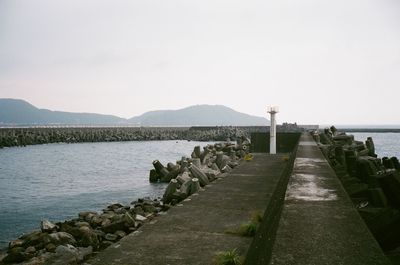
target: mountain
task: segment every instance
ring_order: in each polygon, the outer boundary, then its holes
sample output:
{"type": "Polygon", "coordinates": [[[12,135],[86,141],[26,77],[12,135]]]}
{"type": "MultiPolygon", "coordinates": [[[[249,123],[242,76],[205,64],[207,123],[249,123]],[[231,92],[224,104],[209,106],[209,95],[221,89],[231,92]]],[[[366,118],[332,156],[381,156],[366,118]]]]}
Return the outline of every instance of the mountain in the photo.
{"type": "Polygon", "coordinates": [[[244,126],[269,125],[269,122],[266,118],[254,116],[238,112],[225,106],[219,105],[197,105],[177,110],[163,110],[147,112],[139,116],[129,119],[128,123],[146,126],[150,125],[154,126],[158,125],[163,126],[188,126],[193,125],[204,126],[208,126],[225,125],[223,126],[233,125],[244,126]]]}
{"type": "Polygon", "coordinates": [[[115,116],[90,113],[73,113],[69,112],[53,111],[45,109],[40,109],[23,100],[15,99],[0,98],[0,124],[13,125],[122,125],[127,124],[146,126],[185,126],[200,125],[198,126],[234,125],[243,126],[268,125],[269,121],[265,118],[253,116],[238,112],[230,108],[220,105],[198,105],[176,110],[160,110],[147,112],[141,115],[128,120],[115,116]]]}
{"type": "Polygon", "coordinates": [[[67,124],[70,125],[108,125],[124,123],[127,121],[116,116],[87,113],[73,113],[69,112],[53,111],[45,109],[40,109],[23,100],[2,98],[0,101],[0,124],[29,125],[67,124]]]}

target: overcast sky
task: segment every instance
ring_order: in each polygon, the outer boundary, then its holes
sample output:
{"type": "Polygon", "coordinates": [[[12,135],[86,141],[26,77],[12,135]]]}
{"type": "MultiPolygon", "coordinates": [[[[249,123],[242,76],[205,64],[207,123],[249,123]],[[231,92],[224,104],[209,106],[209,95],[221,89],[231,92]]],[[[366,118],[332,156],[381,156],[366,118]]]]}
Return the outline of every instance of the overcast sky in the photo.
{"type": "Polygon", "coordinates": [[[260,0],[142,0],[110,1],[90,0],[0,0],[0,97],[22,98],[41,108],[78,112],[92,112],[118,115],[127,118],[155,109],[177,109],[196,104],[222,104],[242,112],[266,117],[266,106],[279,105],[278,123],[287,122],[331,124],[400,124],[400,0],[278,0],[274,1],[260,0]]]}

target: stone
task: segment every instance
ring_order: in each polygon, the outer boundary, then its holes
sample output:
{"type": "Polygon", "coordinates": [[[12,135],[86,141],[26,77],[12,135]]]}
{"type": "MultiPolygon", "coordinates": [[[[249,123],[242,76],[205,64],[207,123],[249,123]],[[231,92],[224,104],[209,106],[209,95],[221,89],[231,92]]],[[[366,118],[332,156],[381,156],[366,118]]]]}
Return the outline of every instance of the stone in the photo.
{"type": "Polygon", "coordinates": [[[77,222],[76,221],[75,226],[80,228],[81,227],[85,227],[83,226],[87,227],[90,227],[90,224],[88,222],[84,221],[79,221],[81,222],[77,222]]]}
{"type": "Polygon", "coordinates": [[[58,228],[59,227],[48,220],[42,220],[41,223],[41,231],[44,232],[52,232],[57,230],[58,228]]]}
{"type": "Polygon", "coordinates": [[[125,226],[129,227],[134,226],[135,222],[135,220],[132,216],[131,214],[127,213],[126,212],[124,217],[125,225],[125,226]]]}
{"type": "Polygon", "coordinates": [[[155,206],[151,204],[144,204],[143,207],[142,207],[145,212],[149,213],[153,213],[157,212],[157,210],[155,206]]]}
{"type": "Polygon", "coordinates": [[[47,239],[44,241],[49,241],[44,243],[52,243],[58,246],[59,245],[68,245],[66,244],[74,245],[76,244],[76,240],[75,239],[72,235],[65,232],[58,232],[50,234],[45,238],[47,239]]]}
{"type": "Polygon", "coordinates": [[[15,248],[18,247],[22,247],[24,245],[24,241],[20,239],[16,239],[16,240],[9,242],[9,249],[15,248]]]}
{"type": "Polygon", "coordinates": [[[135,220],[138,221],[146,221],[147,219],[147,218],[141,215],[136,214],[138,215],[135,216],[135,220]]]}
{"type": "Polygon", "coordinates": [[[28,246],[30,247],[26,248],[25,253],[30,254],[34,254],[36,252],[36,248],[33,246],[28,246]]]}
{"type": "Polygon", "coordinates": [[[109,233],[107,233],[104,237],[105,240],[113,242],[117,241],[118,237],[117,235],[109,233]]]}
{"type": "Polygon", "coordinates": [[[96,212],[88,211],[84,211],[86,212],[81,212],[77,215],[79,215],[79,219],[84,220],[88,222],[90,222],[91,218],[92,218],[98,214],[96,212]]]}
{"type": "Polygon", "coordinates": [[[48,252],[55,252],[57,246],[51,243],[50,243],[46,245],[45,248],[48,252]]]}
{"type": "Polygon", "coordinates": [[[81,246],[86,247],[92,246],[95,250],[96,249],[99,247],[99,243],[100,243],[97,235],[90,227],[84,226],[80,228],[81,236],[81,238],[79,242],[81,246]]]}
{"type": "Polygon", "coordinates": [[[55,253],[54,253],[46,260],[44,264],[47,265],[52,265],[71,264],[76,264],[78,260],[78,251],[74,246],[70,245],[66,245],[66,246],[61,245],[56,248],[55,253]]]}
{"type": "Polygon", "coordinates": [[[104,249],[112,245],[114,243],[112,242],[107,240],[103,240],[101,243],[100,248],[103,249],[104,249]]]}
{"type": "Polygon", "coordinates": [[[103,228],[102,230],[106,233],[114,233],[119,230],[124,230],[128,227],[125,226],[125,220],[123,219],[116,221],[104,227],[103,228]]]}
{"type": "Polygon", "coordinates": [[[25,250],[23,247],[16,247],[9,250],[7,255],[2,261],[2,262],[7,263],[21,262],[25,260],[26,259],[25,250]]]}
{"type": "Polygon", "coordinates": [[[47,233],[43,233],[40,231],[34,231],[30,233],[22,236],[22,237],[19,238],[24,241],[23,246],[34,246],[40,244],[47,235],[47,233]]]}
{"type": "Polygon", "coordinates": [[[121,230],[117,231],[114,233],[118,238],[119,239],[120,239],[126,236],[126,233],[123,231],[119,231],[121,230]]]}

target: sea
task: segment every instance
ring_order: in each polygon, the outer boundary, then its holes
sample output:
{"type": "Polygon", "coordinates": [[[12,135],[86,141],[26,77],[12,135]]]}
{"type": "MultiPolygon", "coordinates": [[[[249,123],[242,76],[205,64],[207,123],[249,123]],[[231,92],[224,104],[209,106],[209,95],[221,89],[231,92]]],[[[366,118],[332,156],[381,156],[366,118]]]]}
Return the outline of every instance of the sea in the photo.
{"type": "Polygon", "coordinates": [[[0,249],[6,247],[9,241],[23,234],[39,228],[41,220],[46,219],[55,222],[77,217],[78,213],[82,211],[100,211],[108,205],[115,202],[126,204],[143,197],[156,198],[162,196],[166,185],[165,183],[149,183],[149,171],[153,168],[152,161],[157,159],[165,165],[169,162],[175,162],[183,156],[190,156],[195,146],[204,146],[214,142],[178,141],[136,141],[134,142],[124,142],[57,144],[35,145],[23,147],[16,147],[0,149],[0,249]]]}
{"type": "MultiPolygon", "coordinates": [[[[141,197],[148,197],[155,198],[163,195],[166,184],[162,183],[148,183],[149,171],[152,167],[152,161],[158,159],[165,165],[169,162],[175,162],[183,156],[189,156],[196,145],[204,146],[214,142],[176,141],[136,141],[134,142],[116,142],[100,143],[52,144],[7,148],[0,149],[0,249],[6,246],[10,240],[15,239],[22,234],[40,228],[40,220],[47,219],[54,222],[75,218],[80,211],[100,211],[108,205],[115,202],[127,204],[141,197]]],[[[369,136],[373,137],[377,154],[381,157],[386,156],[395,156],[400,157],[400,133],[352,133],[357,141],[365,141],[369,136]]]]}

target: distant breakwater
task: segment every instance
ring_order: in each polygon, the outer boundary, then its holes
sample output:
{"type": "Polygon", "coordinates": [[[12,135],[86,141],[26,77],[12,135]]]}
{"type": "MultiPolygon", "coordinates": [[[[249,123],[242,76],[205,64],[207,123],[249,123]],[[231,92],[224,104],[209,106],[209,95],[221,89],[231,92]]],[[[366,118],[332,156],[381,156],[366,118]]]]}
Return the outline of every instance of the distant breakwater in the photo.
{"type": "Polygon", "coordinates": [[[0,148],[5,147],[23,146],[30,145],[54,143],[108,142],[125,141],[165,140],[181,140],[204,141],[218,141],[235,140],[239,137],[249,137],[251,132],[265,132],[268,127],[260,126],[237,127],[229,126],[212,126],[208,127],[63,127],[59,128],[55,127],[29,128],[0,128],[0,148]]]}
{"type": "Polygon", "coordinates": [[[78,264],[83,262],[96,252],[104,249],[131,233],[138,233],[141,226],[155,218],[189,196],[201,192],[204,186],[217,179],[225,177],[227,173],[239,164],[244,157],[251,158],[248,154],[250,140],[243,136],[237,139],[237,143],[229,142],[206,145],[202,151],[199,145],[195,147],[190,157],[183,157],[175,163],[168,163],[166,168],[157,160],[153,161],[154,169],[150,171],[150,181],[158,181],[169,182],[162,199],[143,198],[133,202],[129,206],[116,203],[109,205],[100,213],[90,211],[80,212],[76,218],[62,222],[52,223],[46,219],[42,221],[39,230],[23,235],[15,240],[11,241],[3,257],[0,252],[0,264],[9,264],[18,263],[27,265],[54,264],[78,264]]]}
{"type": "Polygon", "coordinates": [[[397,157],[385,157],[379,158],[375,152],[375,146],[372,138],[368,137],[365,142],[356,140],[353,135],[340,132],[333,126],[313,135],[315,139],[319,144],[320,148],[340,179],[343,186],[352,200],[359,213],[378,242],[387,255],[391,255],[398,256],[400,244],[400,164],[397,157]]]}

